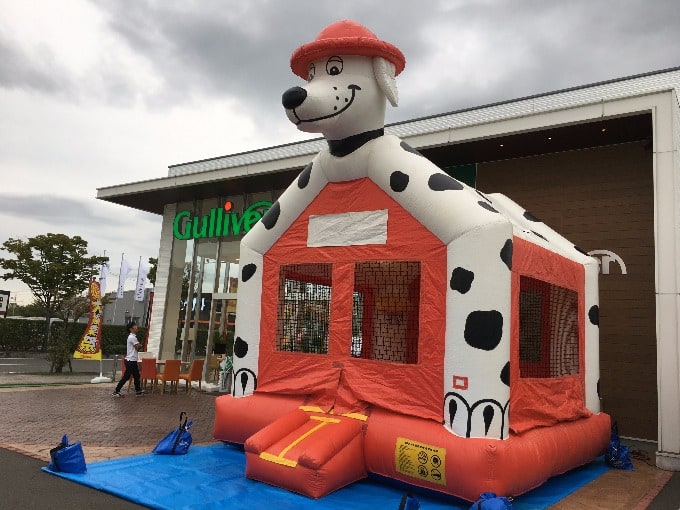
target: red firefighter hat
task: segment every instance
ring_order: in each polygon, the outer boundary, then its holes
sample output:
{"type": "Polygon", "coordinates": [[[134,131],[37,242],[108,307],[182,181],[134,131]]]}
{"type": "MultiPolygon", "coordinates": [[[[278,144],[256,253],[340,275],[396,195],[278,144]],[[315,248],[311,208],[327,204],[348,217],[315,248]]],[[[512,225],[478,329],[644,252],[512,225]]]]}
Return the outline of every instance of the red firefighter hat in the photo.
{"type": "Polygon", "coordinates": [[[306,80],[308,73],[308,65],[315,60],[336,55],[352,55],[372,57],[380,56],[394,64],[396,76],[405,68],[405,57],[399,49],[390,43],[380,40],[374,33],[364,26],[354,21],[348,20],[342,20],[329,25],[320,32],[314,41],[301,46],[293,52],[290,63],[292,71],[297,75],[306,80]]]}

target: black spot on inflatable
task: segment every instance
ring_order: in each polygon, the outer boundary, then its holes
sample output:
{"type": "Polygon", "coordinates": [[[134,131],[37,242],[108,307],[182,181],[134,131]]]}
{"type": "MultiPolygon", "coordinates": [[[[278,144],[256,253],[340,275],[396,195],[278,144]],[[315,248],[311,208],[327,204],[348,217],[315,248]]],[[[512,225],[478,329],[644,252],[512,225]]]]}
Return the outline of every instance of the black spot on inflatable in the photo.
{"type": "Polygon", "coordinates": [[[422,154],[418,151],[403,141],[401,141],[400,145],[402,149],[406,151],[417,155],[422,156],[422,154]]]}
{"type": "Polygon", "coordinates": [[[243,266],[242,273],[242,282],[246,282],[255,274],[257,267],[254,263],[250,263],[243,266]]]}
{"type": "Polygon", "coordinates": [[[502,337],[503,317],[501,313],[495,310],[488,311],[473,311],[467,316],[464,332],[464,337],[467,343],[472,347],[487,351],[492,350],[497,347],[500,342],[502,337]]]}
{"type": "Polygon", "coordinates": [[[279,218],[280,212],[280,205],[278,201],[275,201],[271,207],[263,217],[261,220],[264,226],[267,230],[271,230],[276,224],[279,218]]]}
{"type": "Polygon", "coordinates": [[[575,245],[574,244],[574,248],[579,252],[585,255],[589,255],[586,251],[579,247],[575,245]]]}
{"type": "Polygon", "coordinates": [[[512,268],[513,244],[511,239],[507,239],[504,245],[500,252],[500,257],[510,271],[512,268]]]}
{"type": "Polygon", "coordinates": [[[248,351],[248,343],[244,341],[241,337],[236,337],[233,348],[234,355],[239,358],[245,357],[248,351]]]}
{"type": "Polygon", "coordinates": [[[548,241],[544,236],[537,232],[532,230],[531,232],[538,237],[546,241],[548,241]]]}
{"type": "Polygon", "coordinates": [[[452,398],[449,402],[449,425],[451,429],[457,411],[457,407],[458,405],[456,401],[452,398]]]}
{"type": "Polygon", "coordinates": [[[313,163],[311,162],[303,169],[298,178],[297,184],[300,189],[304,189],[308,185],[310,178],[313,163]]]}
{"type": "Polygon", "coordinates": [[[461,267],[456,267],[452,272],[450,281],[450,285],[451,289],[459,292],[463,294],[467,293],[470,289],[472,283],[474,279],[474,273],[461,267]]]}
{"type": "Polygon", "coordinates": [[[448,175],[441,173],[435,173],[430,176],[428,180],[428,185],[431,190],[435,191],[456,190],[460,190],[464,189],[463,185],[458,181],[448,175]]]}
{"type": "Polygon", "coordinates": [[[485,427],[485,435],[488,435],[489,429],[495,414],[493,407],[490,405],[485,406],[485,407],[483,411],[483,416],[485,427]]]}
{"type": "Polygon", "coordinates": [[[242,389],[242,393],[245,394],[245,390],[248,384],[249,377],[247,372],[242,372],[240,378],[241,385],[242,389]]]}
{"type": "Polygon", "coordinates": [[[510,386],[510,364],[508,361],[504,366],[502,370],[501,369],[500,378],[501,380],[505,385],[510,386]]]}
{"type": "Polygon", "coordinates": [[[536,222],[540,222],[541,220],[534,216],[534,215],[527,211],[525,211],[523,215],[525,219],[526,219],[529,221],[536,222]]]}
{"type": "Polygon", "coordinates": [[[401,192],[405,190],[409,182],[409,176],[401,171],[394,171],[390,176],[390,186],[393,191],[397,192],[401,192]]]}
{"type": "Polygon", "coordinates": [[[478,204],[479,205],[483,208],[489,211],[494,213],[498,213],[498,211],[488,203],[487,202],[479,201],[478,204]]]}
{"type": "Polygon", "coordinates": [[[588,314],[588,316],[591,323],[591,324],[599,326],[599,309],[598,305],[594,305],[589,309],[588,314]]]}

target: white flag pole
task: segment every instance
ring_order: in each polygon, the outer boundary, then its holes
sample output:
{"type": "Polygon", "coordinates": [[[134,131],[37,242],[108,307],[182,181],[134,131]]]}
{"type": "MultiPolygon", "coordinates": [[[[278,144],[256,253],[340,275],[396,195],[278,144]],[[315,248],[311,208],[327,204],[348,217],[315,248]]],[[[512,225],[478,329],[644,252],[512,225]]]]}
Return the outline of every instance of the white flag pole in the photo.
{"type": "MultiPolygon", "coordinates": [[[[111,379],[103,376],[103,347],[101,343],[99,347],[101,352],[99,359],[99,364],[100,372],[98,378],[94,378],[91,382],[110,382],[111,379]]],[[[104,287],[102,287],[102,279],[100,276],[100,298],[103,303],[104,297],[105,288],[106,280],[108,276],[108,270],[107,266],[108,262],[105,261],[102,266],[104,278],[104,287]]],[[[103,312],[103,305],[102,303],[102,314],[100,323],[98,327],[102,329],[104,321],[103,312]]],[[[106,257],[106,251],[105,249],[102,256],[106,257]]],[[[101,342],[102,336],[100,332],[99,337],[101,342]]]]}
{"type": "Polygon", "coordinates": [[[138,265],[138,272],[136,282],[135,290],[132,301],[132,306],[131,317],[134,317],[134,311],[136,303],[137,285],[139,282],[140,273],[141,269],[141,262],[142,258],[140,255],[138,265]]]}
{"type": "MultiPolygon", "coordinates": [[[[118,296],[116,296],[116,300],[114,303],[114,309],[112,323],[115,324],[116,322],[116,311],[118,299],[118,296]]],[[[120,267],[122,270],[123,261],[124,257],[124,253],[122,253],[121,256],[121,263],[120,267]]],[[[119,283],[120,281],[120,271],[119,273],[119,283]]]]}

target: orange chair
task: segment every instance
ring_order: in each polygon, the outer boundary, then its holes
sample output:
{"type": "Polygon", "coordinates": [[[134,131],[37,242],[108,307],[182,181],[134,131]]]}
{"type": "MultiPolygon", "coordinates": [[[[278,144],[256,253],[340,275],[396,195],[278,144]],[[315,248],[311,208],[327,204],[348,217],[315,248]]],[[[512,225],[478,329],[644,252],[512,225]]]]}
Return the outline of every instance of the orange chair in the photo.
{"type": "Polygon", "coordinates": [[[192,381],[198,381],[198,388],[201,392],[202,374],[205,359],[195,359],[191,364],[190,369],[188,373],[181,373],[179,378],[186,382],[186,392],[191,392],[192,381]]]}
{"type": "Polygon", "coordinates": [[[147,381],[151,381],[151,390],[152,392],[155,385],[157,372],[156,367],[156,358],[152,357],[146,357],[141,359],[141,366],[140,377],[143,389],[147,389],[147,381]]]}
{"type": "Polygon", "coordinates": [[[208,367],[208,377],[205,377],[207,381],[209,376],[216,384],[218,381],[218,377],[219,375],[221,358],[219,356],[211,354],[209,358],[208,367]]]}
{"type": "Polygon", "coordinates": [[[174,384],[175,394],[178,390],[178,384],[180,373],[181,360],[165,360],[164,372],[156,372],[156,381],[162,381],[163,385],[160,392],[164,393],[166,382],[170,382],[172,391],[173,385],[174,384]]]}

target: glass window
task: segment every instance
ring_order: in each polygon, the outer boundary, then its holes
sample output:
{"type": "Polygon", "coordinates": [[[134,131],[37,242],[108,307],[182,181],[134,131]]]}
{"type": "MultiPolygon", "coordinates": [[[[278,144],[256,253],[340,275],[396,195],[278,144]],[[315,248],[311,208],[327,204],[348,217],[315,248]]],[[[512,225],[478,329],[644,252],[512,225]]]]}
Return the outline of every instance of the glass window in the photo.
{"type": "Polygon", "coordinates": [[[520,328],[519,351],[521,377],[552,378],[579,373],[579,353],[578,294],[574,291],[526,276],[520,276],[520,303],[519,310],[520,328]]]}
{"type": "Polygon", "coordinates": [[[229,292],[236,293],[238,288],[239,267],[240,245],[240,241],[221,241],[220,254],[218,292],[229,292]]]}

